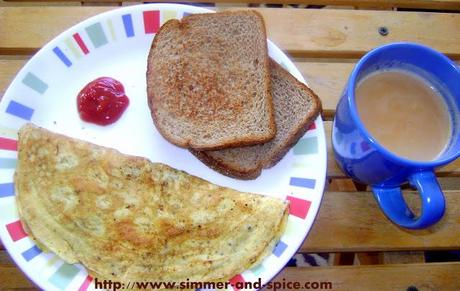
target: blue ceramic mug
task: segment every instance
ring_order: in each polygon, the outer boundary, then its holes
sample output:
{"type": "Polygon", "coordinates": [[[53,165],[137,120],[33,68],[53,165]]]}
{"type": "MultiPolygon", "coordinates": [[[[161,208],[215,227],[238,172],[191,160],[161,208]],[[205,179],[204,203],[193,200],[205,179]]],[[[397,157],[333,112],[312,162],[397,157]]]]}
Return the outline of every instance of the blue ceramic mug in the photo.
{"type": "Polygon", "coordinates": [[[412,229],[424,228],[435,223],[441,219],[445,210],[445,200],[441,189],[435,177],[434,170],[456,159],[460,154],[459,122],[458,113],[460,109],[460,70],[452,61],[442,54],[430,48],[414,43],[394,43],[376,48],[361,58],[352,71],[342,96],[338,104],[334,121],[332,135],[332,142],[336,160],[338,164],[345,173],[353,179],[361,183],[371,185],[375,197],[381,208],[388,218],[400,226],[412,229]],[[355,96],[355,90],[357,83],[369,74],[379,70],[393,68],[408,69],[428,80],[441,92],[451,115],[452,125],[451,139],[445,150],[436,160],[424,162],[414,161],[395,155],[380,145],[368,132],[360,119],[356,105],[355,96]],[[408,182],[417,189],[421,199],[421,213],[417,218],[404,201],[400,186],[408,182]]]}

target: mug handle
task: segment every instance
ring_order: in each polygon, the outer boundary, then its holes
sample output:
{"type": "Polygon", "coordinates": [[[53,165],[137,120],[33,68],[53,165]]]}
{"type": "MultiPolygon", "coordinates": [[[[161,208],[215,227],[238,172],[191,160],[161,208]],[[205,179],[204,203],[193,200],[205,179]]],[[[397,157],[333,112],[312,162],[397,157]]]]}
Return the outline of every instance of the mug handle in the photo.
{"type": "Polygon", "coordinates": [[[420,217],[416,217],[409,208],[404,200],[400,187],[391,188],[374,186],[372,188],[374,195],[386,216],[395,223],[403,227],[411,229],[418,229],[425,228],[439,221],[443,216],[445,209],[445,200],[444,196],[433,171],[419,171],[411,174],[408,179],[410,184],[417,188],[422,201],[420,217]]]}

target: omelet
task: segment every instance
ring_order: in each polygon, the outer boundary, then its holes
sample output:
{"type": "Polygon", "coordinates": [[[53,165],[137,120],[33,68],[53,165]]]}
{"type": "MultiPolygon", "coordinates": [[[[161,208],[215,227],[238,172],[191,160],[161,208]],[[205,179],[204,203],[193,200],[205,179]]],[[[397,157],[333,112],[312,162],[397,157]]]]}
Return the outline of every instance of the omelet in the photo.
{"type": "Polygon", "coordinates": [[[271,252],[283,232],[286,225],[289,205],[286,201],[255,194],[241,192],[216,185],[160,163],[153,163],[144,158],[126,155],[114,150],[78,140],[28,124],[19,131],[18,152],[18,163],[15,175],[15,186],[20,217],[26,230],[41,248],[54,252],[68,263],[82,263],[92,276],[102,279],[109,279],[123,282],[144,280],[172,282],[189,280],[206,282],[226,280],[258,263],[271,252]]]}

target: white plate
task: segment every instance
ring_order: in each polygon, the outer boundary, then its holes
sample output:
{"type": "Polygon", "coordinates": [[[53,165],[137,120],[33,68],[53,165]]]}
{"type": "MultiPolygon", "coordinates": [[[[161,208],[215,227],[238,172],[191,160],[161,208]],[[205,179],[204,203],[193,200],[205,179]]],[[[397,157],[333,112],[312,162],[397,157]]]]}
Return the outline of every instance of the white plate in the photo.
{"type": "MultiPolygon", "coordinates": [[[[0,236],[5,247],[22,270],[40,287],[47,290],[84,290],[94,288],[93,280],[83,266],[66,264],[54,254],[42,252],[23,231],[18,216],[13,187],[13,177],[17,155],[16,148],[17,130],[28,121],[50,130],[120,150],[125,153],[146,157],[155,162],[161,162],[221,185],[243,191],[254,192],[290,200],[291,206],[287,229],[274,251],[261,265],[237,275],[232,281],[255,281],[259,278],[265,283],[272,279],[285,265],[301,245],[313,223],[322,199],[326,172],[326,145],[322,120],[319,116],[313,126],[276,166],[262,172],[260,177],[252,181],[242,181],[223,176],[205,166],[186,150],[172,145],[160,136],[153,124],[147,104],[145,75],[147,54],[155,32],[168,19],[179,18],[188,13],[213,12],[206,9],[190,6],[170,4],[148,4],[121,8],[95,16],[76,25],[61,34],[42,48],[20,71],[6,92],[0,104],[0,236]],[[121,119],[112,125],[104,127],[89,124],[80,120],[76,107],[76,96],[82,87],[94,79],[103,76],[113,77],[123,83],[131,102],[121,119]]],[[[281,64],[300,80],[304,81],[301,75],[290,60],[272,43],[268,41],[270,56],[281,64]]]]}

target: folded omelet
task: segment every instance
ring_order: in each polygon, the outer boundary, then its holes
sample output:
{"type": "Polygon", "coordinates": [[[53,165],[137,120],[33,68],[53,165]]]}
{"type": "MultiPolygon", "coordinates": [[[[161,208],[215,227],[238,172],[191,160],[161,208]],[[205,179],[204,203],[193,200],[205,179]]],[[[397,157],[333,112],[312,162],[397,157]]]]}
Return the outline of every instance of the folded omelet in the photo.
{"type": "Polygon", "coordinates": [[[15,183],[19,213],[26,230],[41,247],[54,252],[67,262],[83,264],[91,274],[99,279],[110,279],[120,281],[139,281],[144,280],[167,281],[217,281],[226,280],[258,263],[270,253],[282,234],[287,220],[288,204],[282,200],[221,187],[163,164],[151,162],[143,158],[125,155],[115,150],[74,139],[28,124],[19,131],[18,162],[15,178],[15,183]]]}

